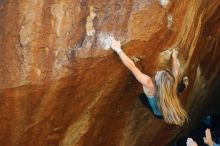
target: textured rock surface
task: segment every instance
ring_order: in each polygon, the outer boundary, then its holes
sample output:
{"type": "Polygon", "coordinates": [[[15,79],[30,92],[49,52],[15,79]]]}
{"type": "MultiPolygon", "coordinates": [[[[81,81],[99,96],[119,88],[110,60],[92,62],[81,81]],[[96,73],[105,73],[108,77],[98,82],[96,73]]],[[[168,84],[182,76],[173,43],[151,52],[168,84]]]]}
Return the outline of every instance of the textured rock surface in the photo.
{"type": "Polygon", "coordinates": [[[153,77],[154,73],[159,69],[169,66],[169,49],[174,48],[179,49],[179,56],[182,69],[182,73],[189,76],[190,86],[180,98],[192,117],[199,117],[206,106],[207,101],[214,101],[210,97],[213,87],[217,82],[220,66],[219,38],[220,34],[220,0],[183,0],[162,1],[152,0],[130,0],[126,1],[106,0],[99,1],[85,0],[46,0],[42,1],[34,0],[0,0],[0,96],[1,100],[0,105],[0,145],[9,146],[28,146],[32,145],[41,146],[57,145],[64,146],[140,146],[148,145],[155,146],[164,145],[183,129],[165,123],[153,117],[140,102],[137,97],[142,90],[140,85],[112,51],[103,49],[102,42],[103,36],[110,35],[122,41],[123,48],[128,55],[138,61],[137,65],[144,72],[153,77]]]}

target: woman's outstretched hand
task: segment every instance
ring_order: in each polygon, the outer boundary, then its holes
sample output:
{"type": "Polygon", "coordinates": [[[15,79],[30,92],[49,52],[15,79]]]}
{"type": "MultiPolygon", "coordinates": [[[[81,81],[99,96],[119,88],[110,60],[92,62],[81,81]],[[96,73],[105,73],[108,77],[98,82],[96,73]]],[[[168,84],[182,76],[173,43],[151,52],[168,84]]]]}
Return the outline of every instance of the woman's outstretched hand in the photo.
{"type": "Polygon", "coordinates": [[[119,54],[122,50],[121,48],[121,44],[120,41],[116,41],[113,37],[109,37],[108,41],[107,42],[110,47],[119,54]]]}

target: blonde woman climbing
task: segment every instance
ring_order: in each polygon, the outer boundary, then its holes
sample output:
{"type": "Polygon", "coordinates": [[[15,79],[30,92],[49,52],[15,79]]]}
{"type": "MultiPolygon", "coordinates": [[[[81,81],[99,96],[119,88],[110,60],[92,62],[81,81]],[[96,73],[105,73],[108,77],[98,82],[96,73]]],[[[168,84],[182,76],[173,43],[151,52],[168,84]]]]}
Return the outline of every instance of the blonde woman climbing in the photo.
{"type": "Polygon", "coordinates": [[[186,111],[182,108],[178,98],[177,95],[177,88],[179,71],[177,56],[177,52],[175,51],[172,52],[172,72],[171,72],[167,70],[163,70],[157,71],[154,78],[152,78],[147,75],[143,73],[136,67],[134,62],[125,54],[121,48],[121,44],[120,42],[115,40],[114,38],[110,37],[107,42],[110,47],[117,53],[125,66],[132,72],[135,77],[143,86],[143,90],[150,105],[154,114],[158,117],[163,117],[164,121],[170,124],[181,125],[187,120],[187,115],[186,111]]]}

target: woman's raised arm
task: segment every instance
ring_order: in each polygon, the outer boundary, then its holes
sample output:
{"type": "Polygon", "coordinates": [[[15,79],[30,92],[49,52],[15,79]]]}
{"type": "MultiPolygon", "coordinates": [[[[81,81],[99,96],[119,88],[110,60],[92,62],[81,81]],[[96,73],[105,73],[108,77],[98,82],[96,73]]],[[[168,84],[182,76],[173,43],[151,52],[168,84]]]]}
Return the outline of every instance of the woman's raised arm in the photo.
{"type": "Polygon", "coordinates": [[[150,89],[153,85],[153,82],[151,78],[152,77],[150,77],[143,73],[138,69],[133,61],[125,54],[121,48],[121,44],[120,42],[115,40],[114,38],[110,38],[108,42],[109,46],[115,51],[116,51],[123,63],[134,75],[137,80],[144,86],[148,88],[149,87],[150,89]]]}
{"type": "Polygon", "coordinates": [[[174,49],[172,51],[172,73],[178,82],[179,74],[180,70],[179,72],[179,66],[177,56],[178,52],[174,49]]]}

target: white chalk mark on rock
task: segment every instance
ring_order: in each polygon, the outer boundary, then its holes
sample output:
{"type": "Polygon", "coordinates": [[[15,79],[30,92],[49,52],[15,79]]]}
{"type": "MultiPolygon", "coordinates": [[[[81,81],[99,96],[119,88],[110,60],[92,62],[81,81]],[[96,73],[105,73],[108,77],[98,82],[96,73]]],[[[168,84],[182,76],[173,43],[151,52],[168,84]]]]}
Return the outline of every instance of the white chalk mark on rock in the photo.
{"type": "Polygon", "coordinates": [[[166,6],[171,2],[168,0],[160,0],[160,5],[165,8],[166,8],[166,6]]]}
{"type": "Polygon", "coordinates": [[[172,29],[173,21],[173,16],[172,15],[168,15],[167,18],[167,28],[172,29]]]}
{"type": "Polygon", "coordinates": [[[96,15],[96,13],[94,13],[94,10],[92,6],[90,8],[90,14],[87,18],[86,27],[86,32],[88,36],[93,36],[95,34],[95,30],[93,25],[93,21],[96,15]]]}
{"type": "Polygon", "coordinates": [[[161,63],[166,61],[166,62],[170,59],[172,52],[172,50],[170,49],[165,51],[164,51],[160,53],[160,57],[161,61],[160,60],[161,63]]]}
{"type": "Polygon", "coordinates": [[[141,61],[139,60],[141,59],[136,56],[131,56],[131,58],[135,63],[141,61]]]}
{"type": "Polygon", "coordinates": [[[105,50],[111,49],[110,48],[110,47],[107,42],[111,37],[111,35],[103,33],[100,33],[98,37],[98,45],[100,45],[102,49],[103,48],[105,50]]]}
{"type": "MultiPolygon", "coordinates": [[[[159,62],[160,66],[167,66],[168,63],[171,58],[172,53],[172,49],[176,49],[174,50],[178,52],[178,48],[171,48],[167,50],[160,53],[160,61],[159,62]]],[[[183,73],[183,68],[182,70],[181,65],[179,61],[179,60],[177,60],[178,62],[177,63],[180,68],[180,73],[183,73]]]]}
{"type": "Polygon", "coordinates": [[[61,33],[61,24],[65,13],[64,10],[64,4],[65,3],[61,2],[57,4],[53,4],[51,8],[51,12],[55,20],[56,35],[59,37],[61,33]]]}

